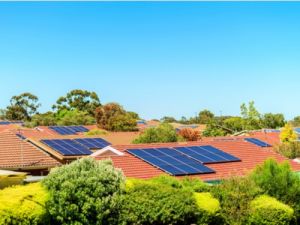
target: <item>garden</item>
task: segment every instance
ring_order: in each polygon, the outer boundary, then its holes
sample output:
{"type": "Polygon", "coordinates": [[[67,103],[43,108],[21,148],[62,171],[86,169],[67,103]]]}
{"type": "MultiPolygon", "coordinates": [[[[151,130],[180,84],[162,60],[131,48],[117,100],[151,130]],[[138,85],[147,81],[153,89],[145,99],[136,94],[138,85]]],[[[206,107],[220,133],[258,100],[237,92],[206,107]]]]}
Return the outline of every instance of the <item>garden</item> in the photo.
{"type": "Polygon", "coordinates": [[[213,185],[204,182],[199,179],[186,177],[177,178],[165,175],[146,180],[125,178],[121,170],[115,169],[110,160],[97,161],[91,158],[84,158],[54,169],[50,173],[42,182],[10,187],[0,190],[0,225],[20,224],[24,225],[51,224],[69,224],[84,225],[88,224],[145,225],[153,224],[158,225],[187,225],[194,224],[203,225],[216,224],[277,225],[298,224],[300,220],[300,180],[298,175],[291,171],[289,164],[285,162],[280,164],[271,158],[258,166],[245,177],[232,177],[213,185]]]}

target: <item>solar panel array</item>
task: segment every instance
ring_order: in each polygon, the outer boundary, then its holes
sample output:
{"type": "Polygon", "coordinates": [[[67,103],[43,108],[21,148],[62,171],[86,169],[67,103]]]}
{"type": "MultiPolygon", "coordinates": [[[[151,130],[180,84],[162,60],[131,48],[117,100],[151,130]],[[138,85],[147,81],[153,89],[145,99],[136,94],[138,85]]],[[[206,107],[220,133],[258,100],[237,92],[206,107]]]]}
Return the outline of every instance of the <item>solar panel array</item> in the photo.
{"type": "Polygon", "coordinates": [[[47,145],[58,152],[63,155],[87,155],[92,154],[91,149],[101,149],[107,146],[111,145],[111,143],[110,143],[105,140],[101,138],[79,138],[77,139],[59,139],[41,140],[41,142],[47,145]]]}
{"type": "Polygon", "coordinates": [[[145,161],[157,167],[170,174],[175,175],[201,174],[202,173],[211,173],[215,171],[207,167],[200,163],[195,160],[181,154],[173,149],[169,148],[160,148],[158,149],[134,149],[128,150],[128,152],[145,161]]]}
{"type": "Polygon", "coordinates": [[[17,124],[23,125],[23,122],[19,121],[0,121],[0,125],[4,125],[17,124]]]}
{"type": "Polygon", "coordinates": [[[79,132],[86,132],[90,130],[83,126],[49,126],[49,128],[62,135],[73,135],[78,133],[79,132]]]}
{"type": "Polygon", "coordinates": [[[77,142],[86,147],[90,149],[100,149],[110,145],[112,144],[110,143],[105,140],[101,138],[81,138],[79,139],[73,139],[77,142]]]}
{"type": "Polygon", "coordinates": [[[175,147],[173,148],[161,148],[139,149],[132,149],[126,150],[131,154],[160,169],[172,175],[181,175],[198,174],[213,173],[213,170],[204,165],[204,163],[236,162],[241,160],[236,157],[222,151],[212,146],[206,145],[208,146],[175,147]]]}
{"type": "Polygon", "coordinates": [[[245,138],[246,141],[256,145],[260,147],[271,147],[271,145],[258,139],[254,138],[245,138]]]}

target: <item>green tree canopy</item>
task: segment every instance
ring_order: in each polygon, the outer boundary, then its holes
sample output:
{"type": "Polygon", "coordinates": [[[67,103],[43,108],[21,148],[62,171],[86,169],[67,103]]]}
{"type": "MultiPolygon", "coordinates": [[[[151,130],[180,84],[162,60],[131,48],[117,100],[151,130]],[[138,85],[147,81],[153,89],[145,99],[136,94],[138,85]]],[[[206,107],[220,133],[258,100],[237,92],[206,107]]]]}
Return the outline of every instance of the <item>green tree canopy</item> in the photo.
{"type": "Polygon", "coordinates": [[[214,114],[210,111],[206,109],[199,112],[199,123],[202,124],[207,124],[214,118],[214,114]]]}
{"type": "Polygon", "coordinates": [[[240,107],[241,111],[241,115],[244,120],[245,118],[245,124],[244,129],[249,130],[259,129],[262,128],[261,125],[261,116],[257,109],[256,109],[254,105],[254,101],[250,101],[248,104],[248,107],[244,102],[240,107]]]}
{"type": "Polygon", "coordinates": [[[6,107],[6,111],[5,118],[8,120],[19,120],[26,121],[31,119],[32,115],[33,115],[38,112],[37,111],[41,104],[39,103],[38,102],[38,97],[28,92],[15,96],[13,96],[10,101],[10,105],[6,107]]]}
{"type": "Polygon", "coordinates": [[[164,116],[163,119],[162,117],[160,121],[164,123],[170,123],[177,122],[177,121],[174,117],[168,116],[164,116]]]}
{"type": "Polygon", "coordinates": [[[101,105],[98,95],[94,92],[86,91],[88,90],[82,90],[76,89],[69,92],[64,96],[60,97],[53,106],[52,108],[58,111],[65,110],[74,110],[76,109],[80,111],[85,111],[89,113],[90,115],[94,115],[95,113],[95,109],[101,105]]]}
{"type": "Polygon", "coordinates": [[[283,127],[285,124],[285,120],[284,115],[279,113],[277,114],[269,113],[267,113],[263,115],[262,119],[262,123],[264,127],[265,128],[269,128],[274,129],[283,127]]]}
{"type": "Polygon", "coordinates": [[[293,126],[297,127],[300,126],[300,116],[298,116],[294,117],[294,119],[290,122],[294,125],[293,126]]]}

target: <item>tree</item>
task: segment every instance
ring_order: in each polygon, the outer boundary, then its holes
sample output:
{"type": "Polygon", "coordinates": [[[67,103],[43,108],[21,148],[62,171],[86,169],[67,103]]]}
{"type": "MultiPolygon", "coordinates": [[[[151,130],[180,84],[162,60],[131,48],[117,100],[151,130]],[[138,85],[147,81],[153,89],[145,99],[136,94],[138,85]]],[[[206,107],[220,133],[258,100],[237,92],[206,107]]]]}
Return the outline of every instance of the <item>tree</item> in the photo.
{"type": "Polygon", "coordinates": [[[300,126],[300,116],[298,116],[294,117],[295,118],[291,121],[293,125],[293,126],[297,127],[300,126]]]}
{"type": "Polygon", "coordinates": [[[292,142],[296,140],[297,140],[298,136],[297,135],[293,129],[291,125],[292,124],[287,123],[282,130],[280,134],[280,139],[282,143],[288,142],[292,142]]]}
{"type": "Polygon", "coordinates": [[[202,124],[207,124],[214,118],[214,114],[210,111],[206,109],[199,112],[199,123],[202,124]]]}
{"type": "Polygon", "coordinates": [[[0,120],[4,120],[6,116],[6,110],[2,109],[0,109],[0,120]]]}
{"type": "Polygon", "coordinates": [[[54,113],[49,111],[50,112],[42,113],[44,114],[39,114],[39,113],[32,116],[31,121],[26,122],[25,125],[25,126],[29,127],[46,126],[50,126],[57,125],[57,121],[54,113]]]}
{"type": "Polygon", "coordinates": [[[65,126],[76,125],[91,125],[95,123],[95,118],[85,111],[80,111],[76,109],[74,110],[62,110],[55,114],[55,117],[57,125],[65,126]]]}
{"type": "Polygon", "coordinates": [[[251,130],[260,129],[261,127],[261,122],[260,124],[261,119],[260,118],[260,114],[257,110],[254,105],[254,101],[250,101],[248,105],[248,106],[244,103],[240,106],[242,118],[245,119],[245,124],[244,129],[251,130]]]}
{"type": "Polygon", "coordinates": [[[38,97],[30,93],[26,92],[21,94],[17,96],[13,96],[10,101],[10,105],[6,108],[6,113],[5,118],[8,120],[17,120],[26,121],[30,120],[33,114],[37,113],[37,109],[39,108],[41,104],[39,103],[38,102],[38,97]]]}
{"type": "Polygon", "coordinates": [[[159,143],[172,142],[176,142],[179,140],[175,129],[170,124],[166,123],[162,123],[157,127],[153,128],[149,128],[144,131],[138,138],[133,141],[133,143],[159,143]]]}
{"type": "Polygon", "coordinates": [[[69,92],[64,96],[60,97],[56,102],[56,103],[52,108],[58,111],[65,110],[74,110],[76,109],[80,111],[85,111],[89,113],[92,117],[95,113],[95,109],[101,105],[98,95],[94,92],[86,91],[88,90],[82,90],[76,89],[69,92]]]}
{"type": "Polygon", "coordinates": [[[224,126],[229,129],[235,132],[237,132],[242,131],[244,126],[245,120],[240,117],[230,117],[232,118],[225,119],[223,122],[224,126]]]}
{"type": "Polygon", "coordinates": [[[283,127],[285,124],[285,119],[283,114],[279,114],[267,113],[263,115],[262,119],[262,123],[265,129],[266,128],[274,129],[283,127]]]}
{"type": "Polygon", "coordinates": [[[119,212],[121,205],[121,200],[122,188],[124,185],[124,177],[120,170],[114,168],[111,161],[97,161],[92,158],[83,158],[66,165],[53,169],[47,177],[42,181],[43,185],[47,188],[50,193],[50,199],[46,204],[52,220],[51,224],[93,224],[97,225],[108,224],[117,224],[119,212]]]}
{"type": "Polygon", "coordinates": [[[170,123],[177,122],[177,120],[173,117],[168,116],[164,116],[163,119],[162,117],[160,121],[164,123],[170,123]]]}
{"type": "Polygon", "coordinates": [[[116,103],[109,103],[107,104],[97,108],[95,111],[95,115],[97,124],[100,128],[111,131],[134,131],[137,129],[136,126],[137,125],[136,120],[136,114],[132,115],[134,114],[130,111],[129,113],[124,110],[122,106],[116,103]]]}
{"type": "Polygon", "coordinates": [[[184,129],[179,129],[181,130],[177,133],[181,136],[186,140],[189,141],[196,141],[201,138],[200,132],[198,130],[194,130],[190,128],[182,128],[184,129]]]}

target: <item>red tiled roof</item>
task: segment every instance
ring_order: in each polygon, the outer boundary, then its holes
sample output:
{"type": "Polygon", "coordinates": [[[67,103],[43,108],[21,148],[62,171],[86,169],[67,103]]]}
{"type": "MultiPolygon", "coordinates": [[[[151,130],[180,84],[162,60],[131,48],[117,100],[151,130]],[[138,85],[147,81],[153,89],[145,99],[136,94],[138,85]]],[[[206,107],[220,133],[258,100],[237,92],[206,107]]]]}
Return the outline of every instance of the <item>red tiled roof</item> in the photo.
{"type": "MultiPolygon", "coordinates": [[[[191,177],[198,177],[204,180],[213,180],[225,178],[234,175],[244,175],[256,167],[256,165],[261,164],[268,158],[273,158],[279,162],[286,160],[286,158],[273,151],[272,147],[262,148],[245,141],[240,137],[233,140],[228,139],[208,140],[194,142],[182,143],[141,144],[137,145],[121,145],[111,146],[116,149],[125,153],[124,156],[110,156],[116,168],[121,168],[127,177],[144,178],[150,178],[161,174],[165,174],[165,172],[126,152],[127,149],[140,148],[151,148],[166,147],[211,145],[223,151],[233,155],[241,159],[241,162],[216,163],[208,164],[208,167],[216,171],[216,173],[195,175],[191,177]]],[[[293,170],[300,171],[300,164],[293,161],[289,160],[293,170]]],[[[97,156],[96,159],[100,160],[106,157],[97,156]]]]}
{"type": "Polygon", "coordinates": [[[18,137],[12,132],[7,131],[0,132],[0,169],[9,168],[13,168],[17,169],[22,168],[47,168],[56,166],[61,164],[54,159],[48,154],[39,149],[26,141],[22,140],[18,137]]]}

